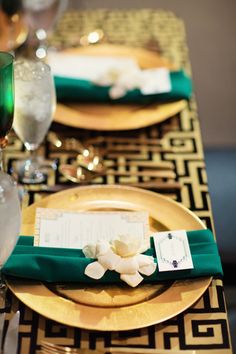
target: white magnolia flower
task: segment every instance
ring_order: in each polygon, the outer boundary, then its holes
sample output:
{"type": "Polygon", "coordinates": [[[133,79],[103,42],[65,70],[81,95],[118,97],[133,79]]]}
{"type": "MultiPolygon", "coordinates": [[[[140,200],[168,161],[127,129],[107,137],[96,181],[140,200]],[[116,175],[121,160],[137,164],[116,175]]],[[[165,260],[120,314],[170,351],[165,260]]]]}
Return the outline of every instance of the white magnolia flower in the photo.
{"type": "Polygon", "coordinates": [[[118,238],[111,241],[111,247],[114,253],[118,254],[122,257],[129,257],[137,255],[137,254],[145,252],[148,248],[148,245],[145,244],[142,239],[134,236],[128,235],[119,235],[118,238]]]}
{"type": "Polygon", "coordinates": [[[109,89],[109,94],[112,99],[117,99],[123,97],[129,91],[138,88],[142,85],[142,79],[141,70],[137,67],[129,67],[125,68],[114,68],[109,70],[102,76],[97,79],[95,83],[101,86],[111,86],[110,91],[109,89]]]}
{"type": "Polygon", "coordinates": [[[113,86],[109,89],[109,96],[113,99],[118,99],[124,96],[125,96],[126,92],[126,89],[124,87],[115,85],[113,86]]]}
{"type": "Polygon", "coordinates": [[[114,270],[120,274],[120,279],[124,281],[129,285],[133,287],[137,286],[143,279],[141,274],[149,276],[155,272],[157,266],[154,262],[154,257],[139,254],[147,250],[148,246],[139,238],[127,235],[120,235],[118,238],[113,240],[109,243],[105,241],[99,241],[96,245],[92,244],[85,246],[83,250],[86,257],[98,259],[86,267],[85,272],[86,275],[94,279],[100,279],[105,274],[106,270],[114,270]]]}
{"type": "Polygon", "coordinates": [[[168,92],[171,91],[171,84],[170,77],[168,69],[164,68],[154,68],[141,70],[138,66],[126,66],[128,67],[116,68],[108,70],[102,76],[98,78],[94,81],[97,85],[104,86],[110,86],[109,92],[109,96],[113,99],[118,99],[126,95],[127,92],[135,89],[139,89],[143,95],[147,95],[151,94],[168,92]]]}
{"type": "Polygon", "coordinates": [[[89,244],[84,247],[83,250],[84,255],[88,258],[98,258],[98,257],[103,255],[108,252],[109,248],[110,250],[110,245],[107,241],[101,240],[99,240],[97,244],[89,244]]]}

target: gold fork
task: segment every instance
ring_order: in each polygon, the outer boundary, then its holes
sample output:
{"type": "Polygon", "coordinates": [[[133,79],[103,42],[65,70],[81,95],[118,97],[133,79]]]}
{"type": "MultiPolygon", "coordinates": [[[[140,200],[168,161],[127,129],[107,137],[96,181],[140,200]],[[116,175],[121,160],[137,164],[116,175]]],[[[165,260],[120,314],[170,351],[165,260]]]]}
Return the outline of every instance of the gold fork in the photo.
{"type": "Polygon", "coordinates": [[[75,348],[65,347],[44,341],[42,341],[41,344],[41,354],[63,354],[67,353],[74,354],[103,354],[107,353],[114,354],[124,354],[128,353],[135,354],[193,354],[197,353],[195,351],[187,350],[188,351],[182,350],[170,350],[160,349],[138,348],[134,348],[114,347],[104,348],[104,350],[95,350],[78,348],[78,349],[75,348]]]}

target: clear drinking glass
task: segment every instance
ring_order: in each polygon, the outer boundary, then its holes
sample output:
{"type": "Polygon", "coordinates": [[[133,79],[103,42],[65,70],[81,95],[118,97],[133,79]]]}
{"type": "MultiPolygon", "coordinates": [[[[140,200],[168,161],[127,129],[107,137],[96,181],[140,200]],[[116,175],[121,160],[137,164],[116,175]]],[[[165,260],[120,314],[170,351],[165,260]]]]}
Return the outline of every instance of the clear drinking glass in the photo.
{"type": "MultiPolygon", "coordinates": [[[[20,203],[18,195],[18,191],[16,183],[10,176],[2,171],[0,171],[0,271],[15,247],[19,234],[20,230],[21,218],[21,212],[20,203]]],[[[0,309],[5,308],[6,286],[0,272],[0,309]]]]}
{"type": "Polygon", "coordinates": [[[66,9],[68,4],[68,0],[23,0],[23,7],[26,17],[27,22],[30,28],[31,40],[32,43],[35,39],[37,44],[35,54],[37,58],[42,59],[46,57],[47,53],[47,39],[48,35],[52,30],[62,14],[66,9]]]}
{"type": "Polygon", "coordinates": [[[20,201],[18,196],[18,192],[16,182],[7,174],[0,170],[0,270],[11,253],[16,243],[19,234],[20,228],[20,201]]]}
{"type": "Polygon", "coordinates": [[[21,60],[23,61],[16,61],[14,66],[15,78],[15,107],[13,128],[18,136],[24,144],[26,148],[30,153],[29,158],[19,163],[18,172],[18,177],[21,182],[26,183],[40,183],[44,181],[46,177],[43,171],[43,160],[37,156],[36,150],[43,141],[52,121],[56,104],[56,100],[54,83],[50,68],[47,64],[39,61],[21,60]]]}
{"type": "MultiPolygon", "coordinates": [[[[1,272],[2,267],[11,253],[16,243],[19,234],[21,214],[20,211],[20,202],[18,196],[18,192],[16,184],[10,176],[3,172],[2,153],[3,148],[6,146],[7,142],[6,136],[10,130],[13,122],[14,102],[14,91],[13,68],[13,57],[8,53],[4,52],[0,52],[0,270],[1,272]]],[[[2,309],[5,305],[5,286],[2,280],[0,272],[0,307],[2,309]]]]}

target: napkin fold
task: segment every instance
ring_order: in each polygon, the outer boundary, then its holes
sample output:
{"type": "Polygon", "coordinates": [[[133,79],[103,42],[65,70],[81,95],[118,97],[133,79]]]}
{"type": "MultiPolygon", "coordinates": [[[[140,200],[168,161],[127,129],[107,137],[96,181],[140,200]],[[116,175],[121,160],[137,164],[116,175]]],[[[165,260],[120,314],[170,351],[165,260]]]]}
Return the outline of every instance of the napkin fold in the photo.
{"type": "MultiPolygon", "coordinates": [[[[97,280],[90,278],[83,273],[88,264],[94,262],[94,259],[85,257],[81,249],[54,248],[33,246],[33,237],[29,236],[21,236],[12,254],[7,261],[3,268],[2,272],[7,276],[11,276],[36,280],[47,282],[70,282],[93,283],[121,283],[120,274],[113,271],[107,271],[101,279],[97,280]]],[[[188,231],[187,234],[194,267],[193,269],[163,272],[159,272],[158,267],[154,273],[149,277],[144,276],[144,281],[149,283],[167,280],[174,280],[208,276],[222,276],[223,272],[217,246],[211,231],[207,229],[204,230],[188,231]]],[[[144,254],[153,256],[158,265],[153,242],[151,237],[150,243],[150,247],[144,254]]]]}
{"type": "Polygon", "coordinates": [[[54,76],[55,84],[56,88],[57,100],[63,102],[72,102],[74,101],[79,102],[112,103],[149,104],[157,102],[169,102],[184,99],[188,100],[192,95],[192,82],[189,76],[187,76],[184,70],[170,71],[170,78],[171,88],[170,92],[161,93],[145,95],[138,89],[134,89],[127,92],[123,97],[116,99],[112,99],[109,94],[110,86],[101,86],[89,80],[83,79],[73,78],[58,76],[54,76]]]}

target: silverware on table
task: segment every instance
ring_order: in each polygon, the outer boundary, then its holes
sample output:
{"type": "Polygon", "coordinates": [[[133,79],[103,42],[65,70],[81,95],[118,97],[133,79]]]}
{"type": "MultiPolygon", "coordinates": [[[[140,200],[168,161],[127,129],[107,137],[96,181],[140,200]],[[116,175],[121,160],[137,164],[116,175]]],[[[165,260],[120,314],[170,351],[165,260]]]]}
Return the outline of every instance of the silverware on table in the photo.
{"type": "Polygon", "coordinates": [[[17,353],[18,345],[19,324],[20,317],[20,313],[18,310],[14,315],[9,322],[7,330],[3,347],[3,354],[15,354],[17,353]]]}
{"type": "MultiPolygon", "coordinates": [[[[78,152],[76,159],[77,166],[80,166],[84,171],[87,170],[91,172],[98,173],[99,173],[104,170],[104,166],[102,162],[102,159],[97,149],[91,145],[83,145],[79,140],[74,138],[70,138],[69,140],[72,148],[76,151],[78,152]]],[[[63,147],[63,141],[59,138],[57,134],[53,132],[50,132],[47,137],[48,141],[54,145],[55,147],[59,148],[63,147]]],[[[81,173],[78,177],[79,181],[89,179],[85,171],[85,174],[81,169],[81,173]]]]}
{"type": "Polygon", "coordinates": [[[42,341],[41,344],[41,353],[44,354],[61,354],[65,353],[76,354],[103,354],[107,353],[116,354],[128,353],[135,354],[194,354],[197,352],[190,350],[177,350],[169,349],[171,350],[161,349],[138,348],[118,347],[113,347],[105,348],[102,350],[96,350],[75,348],[65,347],[44,341],[42,341]]]}
{"type": "MultiPolygon", "coordinates": [[[[182,185],[177,180],[174,163],[172,161],[154,160],[145,160],[146,154],[151,152],[155,154],[166,153],[172,151],[170,147],[166,147],[163,140],[158,138],[134,137],[129,138],[125,137],[103,137],[99,136],[87,139],[83,143],[79,140],[75,138],[69,138],[63,139],[53,132],[48,135],[48,141],[56,147],[63,147],[64,152],[72,155],[76,159],[71,163],[63,163],[59,165],[59,172],[63,175],[65,179],[80,184],[89,183],[95,179],[106,176],[108,178],[119,179],[119,184],[124,184],[149,189],[153,189],[159,192],[175,191],[181,189],[182,185]]],[[[100,179],[97,183],[101,183],[100,179]]]]}
{"type": "Polygon", "coordinates": [[[3,336],[4,325],[6,313],[4,312],[0,314],[0,348],[2,348],[2,344],[3,336]]]}

